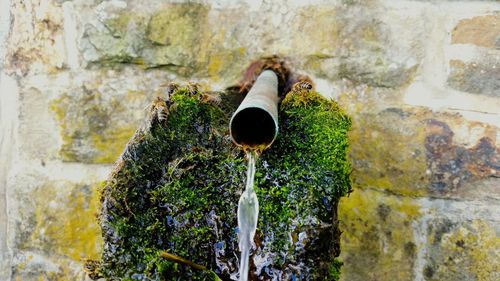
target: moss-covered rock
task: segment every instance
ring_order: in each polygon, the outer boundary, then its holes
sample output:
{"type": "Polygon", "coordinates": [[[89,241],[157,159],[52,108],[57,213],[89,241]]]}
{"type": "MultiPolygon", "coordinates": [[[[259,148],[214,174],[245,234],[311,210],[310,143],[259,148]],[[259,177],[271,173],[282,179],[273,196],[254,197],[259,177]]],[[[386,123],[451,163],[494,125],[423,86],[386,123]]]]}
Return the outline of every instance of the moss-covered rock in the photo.
{"type": "MultiPolygon", "coordinates": [[[[243,152],[231,143],[228,133],[228,121],[242,95],[221,92],[219,97],[199,92],[192,86],[177,90],[165,100],[156,100],[145,123],[128,144],[103,192],[101,221],[105,243],[102,261],[86,264],[92,276],[116,280],[228,280],[236,278],[239,262],[237,216],[237,201],[244,188],[246,166],[243,152]]],[[[259,223],[255,239],[256,247],[252,253],[250,274],[252,279],[285,280],[296,278],[303,280],[337,280],[341,263],[334,258],[339,255],[339,236],[337,213],[338,199],[350,191],[350,165],[346,157],[348,145],[347,134],[351,121],[334,102],[325,99],[313,91],[298,89],[289,93],[282,103],[280,111],[280,134],[274,145],[260,157],[257,165],[256,188],[260,203],[259,223]]]]}

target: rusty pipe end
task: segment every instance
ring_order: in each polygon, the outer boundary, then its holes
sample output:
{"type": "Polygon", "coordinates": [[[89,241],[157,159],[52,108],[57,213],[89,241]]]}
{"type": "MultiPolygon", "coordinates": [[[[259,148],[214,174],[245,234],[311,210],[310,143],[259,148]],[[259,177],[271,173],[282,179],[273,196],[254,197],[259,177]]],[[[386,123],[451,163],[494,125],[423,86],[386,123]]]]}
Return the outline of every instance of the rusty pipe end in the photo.
{"type": "Polygon", "coordinates": [[[230,134],[233,142],[240,147],[247,149],[252,149],[261,151],[270,147],[276,138],[278,133],[278,104],[279,100],[278,91],[278,78],[275,72],[268,70],[264,70],[259,76],[245,98],[235,112],[230,121],[230,134]]]}

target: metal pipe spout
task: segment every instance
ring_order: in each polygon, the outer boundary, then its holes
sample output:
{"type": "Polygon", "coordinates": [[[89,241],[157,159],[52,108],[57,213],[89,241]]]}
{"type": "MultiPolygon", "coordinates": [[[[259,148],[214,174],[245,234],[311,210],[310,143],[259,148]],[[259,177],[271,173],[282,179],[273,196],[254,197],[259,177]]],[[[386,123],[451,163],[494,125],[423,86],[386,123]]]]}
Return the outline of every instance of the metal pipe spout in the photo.
{"type": "Polygon", "coordinates": [[[278,105],[279,101],[278,90],[278,78],[275,72],[268,70],[264,70],[259,76],[245,98],[234,113],[230,121],[230,134],[233,142],[244,149],[251,149],[261,151],[270,147],[276,138],[278,131],[278,105]]]}

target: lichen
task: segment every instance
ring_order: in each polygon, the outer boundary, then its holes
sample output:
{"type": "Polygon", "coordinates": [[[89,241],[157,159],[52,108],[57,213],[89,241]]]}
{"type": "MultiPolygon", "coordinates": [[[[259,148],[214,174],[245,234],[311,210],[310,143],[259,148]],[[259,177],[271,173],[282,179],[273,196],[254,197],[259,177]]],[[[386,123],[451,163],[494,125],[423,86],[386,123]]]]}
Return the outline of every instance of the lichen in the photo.
{"type": "Polygon", "coordinates": [[[367,112],[360,112],[356,117],[353,128],[349,136],[351,142],[357,145],[352,147],[351,154],[355,168],[353,174],[355,187],[366,188],[377,188],[387,190],[393,193],[412,196],[422,196],[428,193],[429,175],[421,172],[428,169],[427,161],[425,153],[425,140],[426,134],[425,127],[421,120],[424,113],[419,113],[393,108],[388,108],[376,114],[367,112]]]}
{"type": "Polygon", "coordinates": [[[70,183],[57,183],[56,186],[44,186],[36,190],[33,198],[37,198],[34,213],[34,219],[36,225],[32,233],[31,238],[23,247],[39,249],[47,253],[55,253],[61,256],[67,257],[75,261],[80,261],[83,257],[96,258],[101,254],[100,249],[102,243],[99,226],[94,219],[98,213],[99,199],[97,188],[85,185],[74,185],[72,188],[70,183]]]}
{"type": "Polygon", "coordinates": [[[417,243],[414,231],[413,223],[423,216],[419,206],[412,198],[396,196],[373,190],[357,190],[347,198],[342,199],[339,206],[339,218],[341,222],[342,238],[341,258],[348,274],[343,276],[343,280],[414,280],[413,266],[417,258],[417,243]],[[377,268],[367,272],[366,268],[377,268]]]}
{"type": "Polygon", "coordinates": [[[208,13],[208,8],[206,5],[194,3],[188,3],[186,4],[172,4],[152,15],[150,22],[149,22],[146,36],[153,43],[161,45],[188,46],[194,44],[199,37],[203,22],[205,21],[208,13]],[[179,29],[182,29],[183,33],[178,33],[179,29]]]}
{"type": "Polygon", "coordinates": [[[75,90],[72,94],[66,93],[51,102],[51,108],[55,114],[55,117],[59,123],[62,142],[59,155],[63,161],[72,162],[97,163],[113,163],[120,154],[123,148],[134,133],[136,129],[134,123],[134,117],[127,113],[124,106],[124,100],[131,101],[137,98],[130,95],[123,97],[103,94],[97,91],[92,91],[85,88],[75,90]]]}
{"type": "MultiPolygon", "coordinates": [[[[150,114],[144,126],[135,135],[127,146],[103,192],[101,220],[105,245],[101,264],[93,267],[95,277],[101,275],[108,279],[133,280],[214,280],[215,274],[225,281],[238,270],[237,224],[236,215],[238,198],[243,189],[246,165],[243,152],[232,144],[228,136],[228,122],[236,104],[229,93],[221,93],[221,103],[211,103],[192,86],[179,89],[166,100],[159,99],[152,105],[150,114]],[[200,270],[164,256],[175,256],[209,270],[200,270]]],[[[347,159],[347,133],[350,127],[350,120],[333,101],[326,100],[317,93],[305,90],[292,92],[283,100],[280,112],[280,134],[273,147],[262,155],[257,165],[256,186],[261,208],[256,239],[257,248],[253,254],[252,279],[257,275],[267,278],[330,280],[337,278],[341,263],[333,258],[338,255],[337,201],[350,190],[350,165],[347,159]],[[271,257],[267,263],[256,262],[258,256],[271,257]]]]}
{"type": "Polygon", "coordinates": [[[432,248],[430,256],[424,272],[428,280],[474,280],[489,281],[497,280],[500,275],[500,262],[498,258],[499,255],[500,239],[496,233],[494,225],[483,220],[472,220],[465,223],[452,222],[446,219],[436,220],[429,226],[430,234],[428,238],[428,242],[432,248]]]}

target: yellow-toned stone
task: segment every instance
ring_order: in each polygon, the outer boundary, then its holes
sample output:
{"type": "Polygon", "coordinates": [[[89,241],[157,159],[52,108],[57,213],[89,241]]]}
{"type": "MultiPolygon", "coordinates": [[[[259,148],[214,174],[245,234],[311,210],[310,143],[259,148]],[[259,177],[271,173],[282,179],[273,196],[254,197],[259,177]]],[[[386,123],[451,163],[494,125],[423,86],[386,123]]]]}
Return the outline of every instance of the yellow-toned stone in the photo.
{"type": "Polygon", "coordinates": [[[417,114],[394,108],[385,110],[376,114],[372,113],[361,113],[354,117],[353,128],[350,133],[351,155],[353,162],[353,178],[355,187],[385,189],[399,194],[420,196],[427,193],[429,179],[427,173],[427,166],[424,143],[426,134],[424,120],[417,114]]]}
{"type": "Polygon", "coordinates": [[[246,54],[245,52],[245,48],[229,49],[218,49],[215,45],[211,52],[209,53],[207,71],[209,77],[215,81],[218,81],[222,79],[226,81],[230,81],[233,83],[241,79],[239,71],[241,70],[241,66],[245,64],[244,59],[246,54]]]}
{"type": "Polygon", "coordinates": [[[338,45],[337,43],[339,35],[339,24],[336,16],[337,12],[337,8],[334,6],[306,6],[298,10],[289,34],[292,44],[290,52],[299,55],[329,55],[333,54],[338,45]],[[311,20],[312,16],[315,20],[311,20]]]}
{"type": "Polygon", "coordinates": [[[460,223],[449,221],[445,219],[433,221],[429,227],[431,231],[428,238],[428,242],[431,247],[429,251],[431,258],[424,269],[425,280],[434,281],[470,280],[485,281],[495,281],[500,279],[500,238],[496,232],[495,227],[492,223],[485,220],[476,220],[460,222],[460,223]]]}
{"type": "Polygon", "coordinates": [[[341,279],[347,281],[396,280],[400,281],[413,280],[413,265],[416,259],[417,245],[415,241],[412,223],[421,216],[419,205],[410,198],[395,196],[383,192],[371,190],[355,190],[350,196],[341,200],[339,207],[340,228],[343,232],[341,238],[341,258],[344,263],[341,279]]]}
{"type": "Polygon", "coordinates": [[[197,41],[200,37],[201,31],[205,24],[208,11],[208,7],[202,4],[188,3],[182,4],[171,4],[166,6],[154,14],[151,19],[148,26],[147,35],[148,39],[157,44],[175,46],[182,48],[188,47],[198,43],[197,41]]]}
{"type": "Polygon", "coordinates": [[[84,258],[91,258],[96,259],[100,257],[101,239],[101,231],[97,221],[97,215],[99,207],[99,192],[96,187],[92,187],[87,185],[76,185],[66,182],[59,182],[52,185],[45,185],[39,188],[34,192],[33,197],[35,201],[34,219],[36,223],[36,227],[24,248],[29,248],[34,247],[51,254],[56,254],[73,260],[79,262],[84,258]]]}
{"type": "Polygon", "coordinates": [[[461,20],[454,29],[452,33],[452,44],[473,44],[477,46],[489,48],[500,48],[500,15],[498,14],[491,15],[479,16],[468,19],[461,20]]]}
{"type": "Polygon", "coordinates": [[[143,116],[135,113],[144,109],[141,105],[149,101],[144,93],[132,94],[130,91],[123,95],[107,96],[99,92],[82,91],[78,90],[70,94],[66,94],[52,101],[51,107],[61,127],[61,135],[63,142],[60,152],[60,156],[64,161],[73,162],[98,163],[113,163],[120,155],[128,141],[133,135],[143,116]],[[138,100],[138,95],[142,96],[142,100],[138,100]]]}

